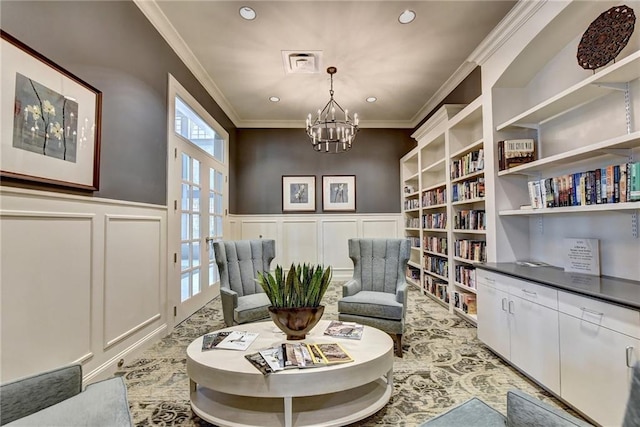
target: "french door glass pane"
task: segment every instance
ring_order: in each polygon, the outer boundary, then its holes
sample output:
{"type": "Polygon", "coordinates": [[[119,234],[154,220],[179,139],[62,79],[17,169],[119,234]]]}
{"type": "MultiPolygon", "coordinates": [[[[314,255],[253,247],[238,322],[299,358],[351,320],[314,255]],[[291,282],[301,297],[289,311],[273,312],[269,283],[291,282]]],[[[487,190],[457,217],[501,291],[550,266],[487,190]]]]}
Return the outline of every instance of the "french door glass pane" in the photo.
{"type": "Polygon", "coordinates": [[[200,269],[197,269],[192,272],[192,295],[194,295],[200,293],[201,288],[200,283],[200,269]]]}
{"type": "Polygon", "coordinates": [[[185,181],[189,181],[190,179],[190,169],[191,171],[190,164],[191,158],[187,155],[186,154],[182,154],[182,180],[185,181]]]}
{"type": "Polygon", "coordinates": [[[190,273],[188,272],[186,273],[182,273],[181,276],[181,302],[187,300],[190,296],[190,273]]]}

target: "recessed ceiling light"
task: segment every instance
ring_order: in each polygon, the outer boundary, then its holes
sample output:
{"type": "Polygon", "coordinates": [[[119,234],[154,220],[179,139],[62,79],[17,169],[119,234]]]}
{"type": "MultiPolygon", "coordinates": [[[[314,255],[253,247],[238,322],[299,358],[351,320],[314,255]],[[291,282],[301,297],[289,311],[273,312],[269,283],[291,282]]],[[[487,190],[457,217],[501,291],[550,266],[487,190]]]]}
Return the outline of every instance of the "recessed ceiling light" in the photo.
{"type": "Polygon", "coordinates": [[[414,11],[410,10],[405,10],[399,15],[398,19],[401,24],[406,24],[410,23],[416,18],[416,14],[414,11]]]}
{"type": "Polygon", "coordinates": [[[242,18],[246,20],[252,20],[256,18],[256,14],[255,10],[250,7],[246,6],[244,6],[239,9],[239,13],[242,18]]]}
{"type": "Polygon", "coordinates": [[[276,96],[273,96],[269,97],[269,99],[271,102],[279,102],[280,100],[280,98],[276,96]]]}
{"type": "Polygon", "coordinates": [[[377,98],[372,96],[367,98],[366,97],[366,102],[371,103],[373,103],[377,101],[377,98]]]}

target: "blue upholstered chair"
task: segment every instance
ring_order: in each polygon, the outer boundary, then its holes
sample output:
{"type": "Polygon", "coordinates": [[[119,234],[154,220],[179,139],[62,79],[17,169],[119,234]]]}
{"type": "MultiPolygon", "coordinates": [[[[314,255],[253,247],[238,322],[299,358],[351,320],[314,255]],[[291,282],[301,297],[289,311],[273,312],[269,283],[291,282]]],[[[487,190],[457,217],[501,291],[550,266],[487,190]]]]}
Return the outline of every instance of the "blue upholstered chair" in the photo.
{"type": "Polygon", "coordinates": [[[275,257],[275,240],[239,240],[214,242],[215,259],[219,270],[221,299],[225,324],[229,326],[261,320],[269,317],[268,308],[271,304],[259,283],[255,281],[258,271],[269,271],[271,262],[275,257]]]}
{"type": "MultiPolygon", "coordinates": [[[[534,426],[557,427],[584,427],[592,425],[570,415],[566,412],[518,390],[512,390],[507,393],[507,412],[505,416],[479,399],[473,398],[420,425],[420,427],[456,427],[460,426],[479,427],[496,427],[500,426],[519,427],[534,426]]],[[[640,427],[640,362],[637,362],[633,370],[633,377],[622,427],[640,427]]]]}
{"type": "Polygon", "coordinates": [[[349,240],[349,256],[352,260],[354,265],[353,279],[343,285],[343,298],[338,301],[339,320],[355,322],[374,327],[386,332],[392,336],[395,342],[397,356],[402,358],[402,337],[407,304],[406,281],[406,269],[410,254],[410,241],[406,239],[365,239],[355,238],[349,240]]]}

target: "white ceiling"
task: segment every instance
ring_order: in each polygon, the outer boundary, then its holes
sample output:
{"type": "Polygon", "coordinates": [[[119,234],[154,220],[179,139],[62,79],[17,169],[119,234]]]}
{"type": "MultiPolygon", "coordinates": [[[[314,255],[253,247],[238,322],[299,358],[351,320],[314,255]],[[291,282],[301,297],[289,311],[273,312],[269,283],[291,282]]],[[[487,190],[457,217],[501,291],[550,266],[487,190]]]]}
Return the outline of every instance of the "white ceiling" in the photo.
{"type": "Polygon", "coordinates": [[[238,127],[301,127],[307,115],[323,107],[329,99],[329,78],[325,68],[335,66],[339,70],[334,77],[335,100],[352,113],[358,113],[362,127],[413,127],[476,66],[467,58],[514,5],[514,1],[479,0],[462,1],[239,1],[135,0],[137,4],[238,127]],[[286,74],[282,51],[322,51],[319,74],[286,74]],[[398,17],[406,8],[415,11],[417,16],[413,23],[404,25],[398,22],[398,17]],[[245,21],[238,14],[241,6],[249,6],[257,12],[256,20],[245,21]],[[378,97],[376,103],[367,103],[365,99],[370,96],[378,97]],[[275,95],[282,100],[276,104],[268,100],[275,95]]]}

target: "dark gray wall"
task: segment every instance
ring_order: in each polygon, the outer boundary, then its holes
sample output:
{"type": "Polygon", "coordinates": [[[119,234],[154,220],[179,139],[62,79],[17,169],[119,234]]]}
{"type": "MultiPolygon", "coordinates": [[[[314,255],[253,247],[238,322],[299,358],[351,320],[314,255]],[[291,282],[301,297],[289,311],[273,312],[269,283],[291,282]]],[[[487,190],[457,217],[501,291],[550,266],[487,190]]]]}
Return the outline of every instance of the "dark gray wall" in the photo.
{"type": "Polygon", "coordinates": [[[317,153],[312,148],[304,129],[238,129],[236,145],[237,152],[236,163],[236,209],[233,213],[242,214],[271,214],[282,213],[282,175],[316,175],[316,212],[322,212],[322,175],[356,175],[356,208],[358,213],[393,213],[400,212],[399,158],[415,146],[415,141],[410,138],[411,131],[407,129],[361,129],[357,136],[352,149],[346,153],[338,154],[317,153]]]}
{"type": "MultiPolygon", "coordinates": [[[[0,2],[0,28],[67,70],[102,91],[102,120],[100,188],[94,195],[98,197],[166,205],[167,109],[168,72],[172,74],[230,134],[230,147],[234,146],[236,128],[132,1],[6,1],[0,2]]],[[[231,166],[235,151],[231,151],[231,166]]]]}

